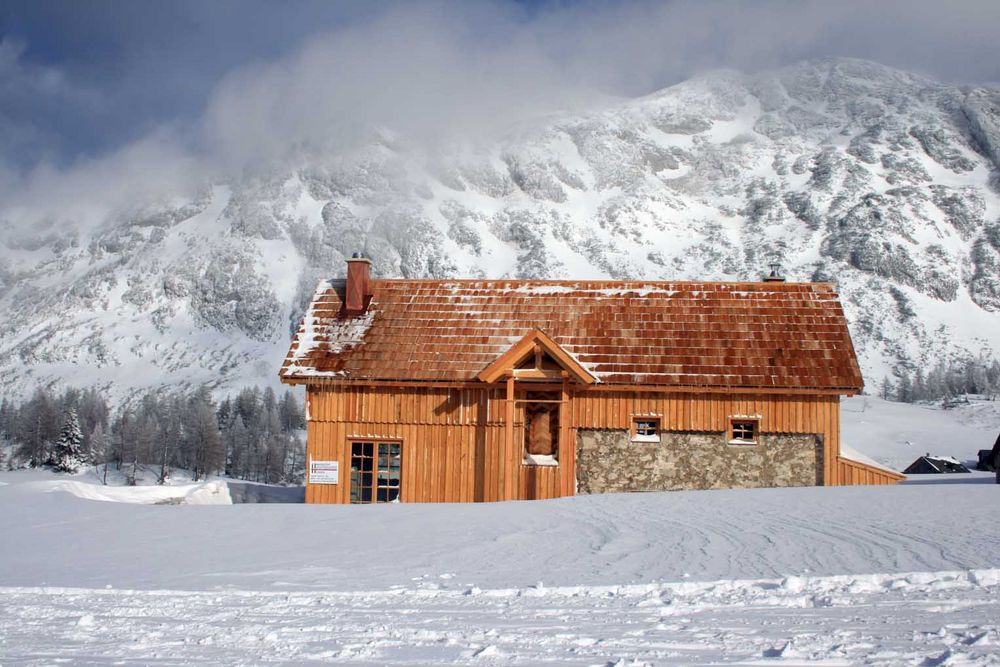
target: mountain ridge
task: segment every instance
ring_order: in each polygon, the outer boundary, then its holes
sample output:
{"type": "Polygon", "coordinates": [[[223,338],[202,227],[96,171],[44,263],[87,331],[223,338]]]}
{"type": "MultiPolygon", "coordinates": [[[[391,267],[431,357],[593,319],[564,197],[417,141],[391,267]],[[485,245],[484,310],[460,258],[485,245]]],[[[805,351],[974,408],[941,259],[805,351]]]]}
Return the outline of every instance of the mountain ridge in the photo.
{"type": "MultiPolygon", "coordinates": [[[[0,326],[0,366],[4,393],[24,393],[37,383],[97,384],[118,393],[163,385],[231,387],[275,380],[292,328],[319,278],[342,277],[350,253],[364,250],[379,277],[683,280],[756,280],[777,260],[791,280],[825,280],[838,284],[869,388],[891,373],[958,355],[998,355],[1000,340],[1000,89],[949,85],[866,61],[828,58],[752,75],[730,70],[707,73],[642,97],[603,103],[595,111],[547,115],[542,122],[521,124],[500,140],[454,140],[429,147],[376,127],[361,146],[335,155],[305,157],[295,166],[205,185],[200,192],[83,222],[54,224],[42,234],[11,236],[0,249],[0,305],[10,316],[0,326]]],[[[17,220],[10,227],[29,228],[33,221],[17,220]]]]}

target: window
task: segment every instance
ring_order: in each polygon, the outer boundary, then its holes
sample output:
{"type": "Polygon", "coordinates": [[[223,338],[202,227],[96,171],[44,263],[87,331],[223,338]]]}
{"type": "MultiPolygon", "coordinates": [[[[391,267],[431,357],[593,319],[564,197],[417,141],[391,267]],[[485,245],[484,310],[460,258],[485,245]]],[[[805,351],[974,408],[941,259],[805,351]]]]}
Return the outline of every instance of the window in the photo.
{"type": "Polygon", "coordinates": [[[553,466],[558,465],[559,425],[559,412],[560,402],[558,394],[543,392],[528,392],[524,410],[524,463],[528,465],[542,465],[553,466]]]}
{"type": "Polygon", "coordinates": [[[759,433],[759,418],[732,418],[729,437],[729,444],[757,444],[759,433]]]}
{"type": "Polygon", "coordinates": [[[401,491],[401,442],[352,442],[351,461],[351,503],[399,502],[401,491]]]}
{"type": "Polygon", "coordinates": [[[633,417],[631,438],[633,442],[660,442],[660,416],[637,416],[633,417]]]}

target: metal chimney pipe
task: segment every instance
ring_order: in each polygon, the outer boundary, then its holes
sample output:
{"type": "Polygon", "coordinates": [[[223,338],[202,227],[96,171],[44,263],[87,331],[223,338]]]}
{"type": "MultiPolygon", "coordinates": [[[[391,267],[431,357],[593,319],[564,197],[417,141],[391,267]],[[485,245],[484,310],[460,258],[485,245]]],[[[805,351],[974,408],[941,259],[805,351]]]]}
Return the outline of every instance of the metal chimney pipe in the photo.
{"type": "Polygon", "coordinates": [[[785,277],[781,275],[781,267],[780,263],[774,262],[769,264],[770,272],[764,279],[765,282],[784,282],[786,281],[785,277]]]}

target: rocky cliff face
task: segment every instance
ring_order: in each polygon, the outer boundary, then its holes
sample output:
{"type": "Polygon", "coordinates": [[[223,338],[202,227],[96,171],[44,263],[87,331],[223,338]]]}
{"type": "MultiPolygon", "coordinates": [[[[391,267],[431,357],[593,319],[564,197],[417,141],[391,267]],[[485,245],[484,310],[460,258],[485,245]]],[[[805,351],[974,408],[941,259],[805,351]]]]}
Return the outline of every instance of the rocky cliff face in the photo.
{"type": "Polygon", "coordinates": [[[208,185],[195,197],[155,203],[87,226],[35,224],[36,233],[5,234],[0,254],[0,385],[5,393],[24,391],[39,382],[116,385],[123,389],[166,384],[235,384],[273,380],[292,326],[319,278],[344,275],[344,257],[362,249],[373,259],[376,276],[757,280],[777,260],[791,280],[829,280],[838,283],[869,385],[900,367],[947,355],[1000,347],[1000,90],[957,88],[864,61],[834,60],[802,64],[755,76],[713,72],[648,96],[574,115],[550,117],[510,132],[502,141],[419,147],[385,129],[352,153],[304,161],[297,168],[208,185]]]}

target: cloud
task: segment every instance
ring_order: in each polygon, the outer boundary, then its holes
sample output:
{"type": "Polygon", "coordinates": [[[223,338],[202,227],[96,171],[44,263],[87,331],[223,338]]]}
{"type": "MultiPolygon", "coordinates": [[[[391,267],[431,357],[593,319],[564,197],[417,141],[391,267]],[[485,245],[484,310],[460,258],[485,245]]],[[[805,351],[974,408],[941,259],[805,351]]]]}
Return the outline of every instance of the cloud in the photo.
{"type": "Polygon", "coordinates": [[[190,152],[168,131],[162,130],[151,134],[105,157],[81,160],[62,170],[43,163],[26,174],[17,174],[9,169],[0,171],[0,193],[6,188],[6,205],[0,212],[0,221],[13,225],[15,232],[26,232],[33,235],[51,228],[84,230],[97,228],[109,218],[123,212],[175,196],[190,196],[206,185],[206,179],[213,178],[204,162],[190,152]]]}
{"type": "Polygon", "coordinates": [[[952,80],[1000,79],[1000,47],[994,37],[1000,30],[1000,2],[968,2],[958,11],[924,0],[826,3],[782,1],[707,2],[699,0],[667,3],[599,3],[544,6],[530,16],[510,5],[433,3],[395,7],[374,21],[310,38],[293,56],[243,69],[225,78],[214,93],[204,118],[203,137],[210,150],[238,164],[268,162],[289,149],[311,144],[325,150],[342,147],[356,137],[359,127],[381,124],[409,137],[439,137],[442,133],[494,131],[532,116],[581,106],[605,97],[643,95],[708,69],[732,67],[751,72],[805,59],[832,56],[862,57],[952,80]],[[979,53],[981,57],[965,60],[967,53],[979,53]]]}
{"type": "Polygon", "coordinates": [[[954,82],[1000,82],[1000,3],[990,0],[945,3],[929,0],[806,2],[794,0],[634,2],[438,2],[318,4],[306,0],[278,5],[249,0],[240,2],[154,4],[151,18],[130,9],[116,15],[119,3],[92,6],[87,12],[43,12],[46,28],[76,50],[48,54],[52,64],[32,61],[32,42],[15,48],[7,39],[0,44],[0,92],[14,91],[0,102],[0,190],[9,219],[44,215],[76,220],[98,219],[102,212],[249,168],[266,168],[306,151],[326,154],[348,149],[376,125],[429,145],[454,133],[485,135],[537,115],[589,105],[608,97],[643,95],[710,68],[733,67],[752,72],[808,58],[847,56],[866,58],[954,82]],[[93,55],[74,31],[86,27],[97,42],[93,55]]]}
{"type": "Polygon", "coordinates": [[[520,120],[582,103],[597,94],[586,82],[567,79],[565,68],[546,55],[532,35],[522,33],[510,14],[482,5],[456,19],[454,5],[436,4],[436,11],[428,11],[426,3],[421,9],[403,8],[361,27],[312,38],[297,54],[274,63],[248,67],[226,78],[215,91],[203,119],[203,140],[213,154],[223,156],[229,164],[268,163],[291,149],[306,146],[325,151],[345,148],[373,127],[387,128],[414,141],[431,141],[455,134],[481,134],[503,129],[520,120]],[[489,30],[493,39],[483,39],[480,30],[489,30]]]}

